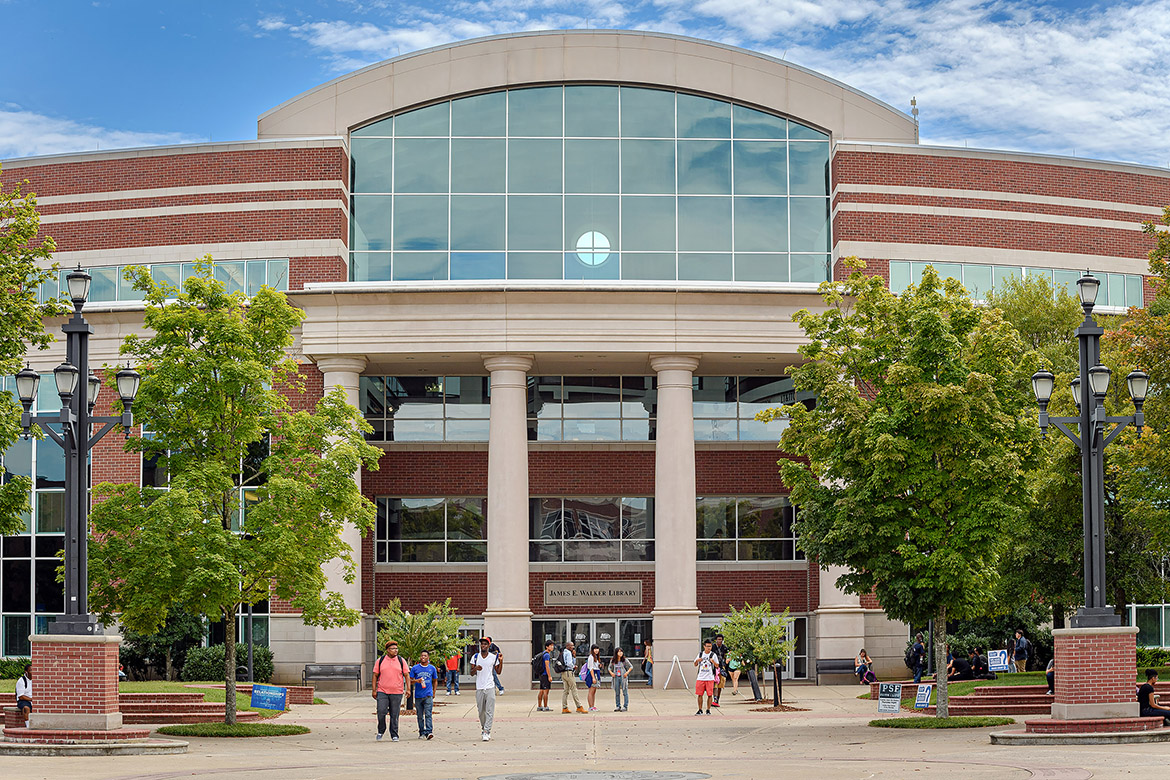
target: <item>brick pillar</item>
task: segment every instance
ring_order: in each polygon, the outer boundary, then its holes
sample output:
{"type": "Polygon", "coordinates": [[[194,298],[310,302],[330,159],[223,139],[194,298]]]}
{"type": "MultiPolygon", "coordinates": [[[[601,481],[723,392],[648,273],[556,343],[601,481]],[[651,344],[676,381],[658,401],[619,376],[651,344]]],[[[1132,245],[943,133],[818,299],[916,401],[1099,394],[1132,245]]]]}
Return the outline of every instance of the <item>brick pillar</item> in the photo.
{"type": "Polygon", "coordinates": [[[1122,626],[1061,629],[1053,631],[1055,658],[1055,686],[1052,718],[1059,720],[1076,720],[1139,717],[1135,677],[1137,627],[1122,626]]]}
{"type": "Polygon", "coordinates": [[[33,707],[28,726],[34,729],[94,730],[110,730],[123,727],[118,698],[119,636],[34,635],[30,636],[33,692],[33,707]]]}

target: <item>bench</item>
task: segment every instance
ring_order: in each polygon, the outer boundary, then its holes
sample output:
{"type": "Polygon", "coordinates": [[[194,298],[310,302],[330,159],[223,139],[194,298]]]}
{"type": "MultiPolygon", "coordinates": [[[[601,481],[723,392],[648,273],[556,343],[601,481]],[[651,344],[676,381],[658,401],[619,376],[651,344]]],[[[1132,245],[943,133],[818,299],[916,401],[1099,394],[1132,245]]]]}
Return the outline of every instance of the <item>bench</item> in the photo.
{"type": "Polygon", "coordinates": [[[358,690],[362,689],[362,668],[360,664],[306,664],[302,672],[302,682],[307,685],[310,680],[345,680],[352,679],[356,681],[358,690]]]}
{"type": "Polygon", "coordinates": [[[854,664],[854,659],[848,658],[843,659],[817,659],[815,670],[817,685],[822,674],[831,675],[845,675],[856,676],[856,667],[854,664]]]}

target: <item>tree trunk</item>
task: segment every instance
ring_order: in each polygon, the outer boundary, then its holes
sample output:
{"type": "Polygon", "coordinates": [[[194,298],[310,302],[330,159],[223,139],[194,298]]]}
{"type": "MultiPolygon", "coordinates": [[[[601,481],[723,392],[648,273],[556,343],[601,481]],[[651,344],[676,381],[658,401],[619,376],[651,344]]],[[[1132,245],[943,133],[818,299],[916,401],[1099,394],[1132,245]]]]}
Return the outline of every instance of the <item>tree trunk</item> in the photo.
{"type": "Polygon", "coordinates": [[[1065,605],[1058,603],[1054,603],[1052,607],[1053,617],[1053,629],[1061,629],[1065,628],[1065,605]]]}
{"type": "Polygon", "coordinates": [[[228,725],[236,725],[236,616],[234,607],[230,613],[225,609],[222,613],[224,618],[225,634],[225,708],[224,723],[228,725]]]}
{"type": "Polygon", "coordinates": [[[936,684],[936,717],[946,719],[949,715],[949,707],[947,683],[946,640],[946,606],[940,606],[934,624],[934,636],[936,668],[935,680],[936,684]]]}
{"type": "Polygon", "coordinates": [[[165,654],[165,678],[168,682],[173,681],[173,663],[172,648],[168,647],[165,654]]]}

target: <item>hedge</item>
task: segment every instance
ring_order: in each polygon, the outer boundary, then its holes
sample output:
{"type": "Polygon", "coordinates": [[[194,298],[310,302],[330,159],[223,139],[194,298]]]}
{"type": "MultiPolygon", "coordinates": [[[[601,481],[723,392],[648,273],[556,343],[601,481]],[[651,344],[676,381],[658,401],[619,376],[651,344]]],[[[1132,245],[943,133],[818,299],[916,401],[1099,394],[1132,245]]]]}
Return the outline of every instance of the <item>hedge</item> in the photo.
{"type": "Polygon", "coordinates": [[[20,677],[24,672],[24,667],[30,663],[30,659],[25,657],[13,657],[9,658],[0,658],[0,679],[12,679],[20,677]]]}
{"type": "Polygon", "coordinates": [[[1170,648],[1146,647],[1138,647],[1136,655],[1138,671],[1141,671],[1148,667],[1159,667],[1170,666],[1170,648]]]}
{"type": "MultiPolygon", "coordinates": [[[[182,681],[216,681],[224,679],[225,646],[221,644],[208,647],[193,648],[188,651],[181,675],[182,681]]],[[[253,645],[253,675],[256,682],[266,683],[272,678],[274,671],[272,650],[265,646],[253,645]]],[[[247,660],[247,646],[243,644],[236,644],[237,667],[246,666],[247,660]]]]}

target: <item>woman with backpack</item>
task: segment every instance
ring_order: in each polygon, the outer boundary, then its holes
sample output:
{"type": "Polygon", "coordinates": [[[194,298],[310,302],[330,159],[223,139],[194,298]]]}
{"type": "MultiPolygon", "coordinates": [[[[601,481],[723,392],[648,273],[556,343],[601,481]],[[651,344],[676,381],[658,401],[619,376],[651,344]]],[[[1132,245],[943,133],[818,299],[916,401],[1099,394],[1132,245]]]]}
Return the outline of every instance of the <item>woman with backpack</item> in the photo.
{"type": "Polygon", "coordinates": [[[629,695],[628,680],[633,668],[632,664],[626,657],[622,648],[618,647],[615,651],[610,663],[610,671],[615,698],[615,712],[621,712],[628,711],[629,695]],[[624,705],[622,700],[624,694],[624,705]]]}
{"type": "Polygon", "coordinates": [[[855,672],[859,680],[859,684],[867,684],[876,681],[876,675],[873,671],[873,664],[872,660],[868,655],[865,649],[861,648],[855,659],[855,672]]]}
{"type": "Polygon", "coordinates": [[[588,689],[587,695],[588,711],[593,712],[598,711],[595,705],[596,693],[601,681],[602,663],[600,655],[600,647],[594,643],[590,649],[583,672],[583,679],[588,689]]]}

